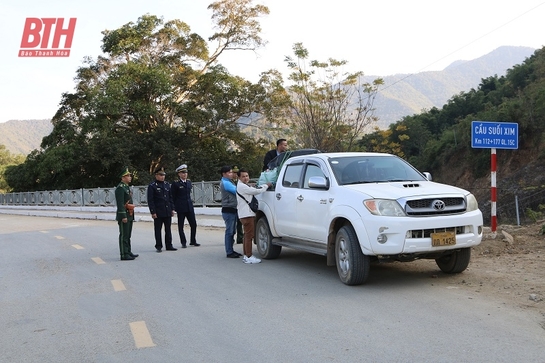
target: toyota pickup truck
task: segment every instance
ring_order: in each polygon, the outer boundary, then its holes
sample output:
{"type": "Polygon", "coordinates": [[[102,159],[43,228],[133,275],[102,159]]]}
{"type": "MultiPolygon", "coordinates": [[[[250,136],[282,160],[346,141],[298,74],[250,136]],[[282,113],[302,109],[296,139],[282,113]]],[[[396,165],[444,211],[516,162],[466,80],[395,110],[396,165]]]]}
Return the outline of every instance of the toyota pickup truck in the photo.
{"type": "Polygon", "coordinates": [[[348,285],[358,285],[367,281],[371,262],[412,261],[418,259],[433,259],[441,271],[448,273],[459,273],[465,270],[470,262],[471,248],[481,242],[483,234],[483,218],[476,199],[470,192],[457,187],[433,182],[429,173],[422,173],[404,160],[394,155],[379,153],[320,153],[293,157],[284,161],[280,168],[274,188],[258,196],[260,210],[256,214],[256,243],[259,254],[265,259],[275,259],[279,257],[283,246],[325,256],[328,266],[336,266],[341,281],[348,285]]]}

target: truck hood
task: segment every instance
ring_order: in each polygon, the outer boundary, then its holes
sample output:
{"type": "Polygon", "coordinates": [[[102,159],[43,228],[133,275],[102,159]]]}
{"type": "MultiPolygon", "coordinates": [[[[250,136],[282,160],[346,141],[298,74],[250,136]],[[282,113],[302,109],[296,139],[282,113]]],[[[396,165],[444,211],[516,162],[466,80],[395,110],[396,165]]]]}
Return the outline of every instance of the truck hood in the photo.
{"type": "Polygon", "coordinates": [[[464,196],[470,193],[469,192],[461,188],[439,183],[427,181],[421,181],[413,182],[408,181],[404,182],[394,182],[374,183],[347,185],[341,187],[361,193],[375,199],[396,199],[408,197],[414,197],[421,198],[430,195],[434,195],[456,194],[464,196]]]}

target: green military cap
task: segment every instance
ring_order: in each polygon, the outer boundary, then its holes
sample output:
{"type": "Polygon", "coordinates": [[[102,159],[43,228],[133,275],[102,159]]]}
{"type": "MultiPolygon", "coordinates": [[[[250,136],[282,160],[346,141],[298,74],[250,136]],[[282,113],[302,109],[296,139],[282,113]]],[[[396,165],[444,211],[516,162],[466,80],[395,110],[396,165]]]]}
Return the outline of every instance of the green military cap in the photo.
{"type": "Polygon", "coordinates": [[[232,172],[237,173],[239,170],[238,166],[235,165],[234,167],[233,165],[232,172]]]}
{"type": "Polygon", "coordinates": [[[128,166],[125,166],[122,170],[120,174],[119,175],[120,179],[121,178],[127,175],[131,175],[131,171],[130,173],[128,166]]]}

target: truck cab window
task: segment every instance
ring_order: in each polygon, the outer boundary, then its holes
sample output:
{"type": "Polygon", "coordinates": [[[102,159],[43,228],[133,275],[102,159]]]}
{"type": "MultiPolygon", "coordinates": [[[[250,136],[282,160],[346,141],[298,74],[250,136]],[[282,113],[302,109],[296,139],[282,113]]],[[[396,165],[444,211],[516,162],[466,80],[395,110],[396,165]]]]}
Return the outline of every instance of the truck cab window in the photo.
{"type": "Polygon", "coordinates": [[[296,164],[294,165],[288,165],[282,181],[282,185],[288,187],[297,188],[299,185],[299,183],[304,164],[296,164]]]}

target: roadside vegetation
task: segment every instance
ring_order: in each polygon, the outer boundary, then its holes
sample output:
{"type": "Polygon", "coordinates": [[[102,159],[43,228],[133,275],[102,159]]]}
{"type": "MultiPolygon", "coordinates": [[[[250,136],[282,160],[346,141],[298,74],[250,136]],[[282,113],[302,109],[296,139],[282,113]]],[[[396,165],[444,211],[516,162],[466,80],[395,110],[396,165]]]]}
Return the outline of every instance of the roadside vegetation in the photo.
{"type": "MultiPolygon", "coordinates": [[[[302,43],[293,44],[293,54],[285,57],[287,80],[278,69],[264,70],[256,84],[230,73],[221,63],[221,56],[226,52],[255,51],[267,44],[261,37],[259,20],[269,14],[269,9],[253,0],[223,0],[209,4],[216,33],[207,39],[195,33],[181,20],[167,20],[148,14],[119,28],[103,32],[102,55],[87,59],[75,74],[75,91],[64,93],[58,110],[52,119],[53,131],[43,139],[39,150],[32,151],[24,160],[0,159],[1,189],[13,191],[31,191],[106,186],[116,184],[118,171],[127,164],[135,173],[134,184],[147,183],[151,172],[159,165],[172,172],[181,162],[190,165],[193,180],[214,180],[219,178],[218,170],[223,164],[244,165],[254,177],[260,173],[263,153],[274,147],[275,139],[282,137],[290,139],[290,148],[315,148],[325,151],[380,151],[399,155],[421,170],[430,171],[436,180],[458,185],[471,190],[482,187],[490,172],[490,154],[471,147],[471,122],[475,120],[517,122],[519,126],[519,151],[498,150],[498,160],[510,165],[511,171],[530,165],[536,173],[527,169],[508,183],[517,190],[500,190],[499,193],[540,192],[545,184],[544,142],[545,114],[545,50],[538,50],[522,64],[514,66],[502,78],[495,75],[483,79],[478,88],[455,95],[441,109],[434,108],[415,115],[408,115],[384,130],[375,129],[374,100],[383,83],[380,78],[368,83],[361,83],[363,72],[347,73],[342,69],[348,61],[331,58],[324,61],[313,60],[302,43]]],[[[545,201],[532,197],[532,203],[526,203],[523,210],[537,210],[545,201]]],[[[479,204],[486,209],[487,193],[483,190],[479,204]]]]}

